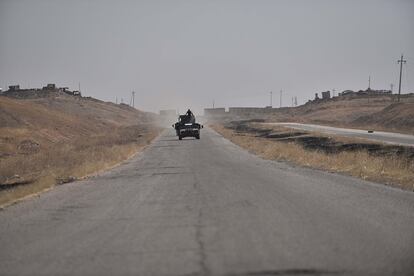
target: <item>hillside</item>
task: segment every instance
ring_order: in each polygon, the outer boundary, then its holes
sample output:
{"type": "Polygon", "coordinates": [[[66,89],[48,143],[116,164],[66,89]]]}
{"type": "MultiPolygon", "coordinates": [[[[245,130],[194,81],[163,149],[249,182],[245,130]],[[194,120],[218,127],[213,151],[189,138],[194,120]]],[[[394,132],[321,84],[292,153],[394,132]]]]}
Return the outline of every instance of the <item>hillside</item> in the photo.
{"type": "Polygon", "coordinates": [[[57,183],[81,177],[115,165],[135,153],[157,135],[157,129],[154,125],[156,118],[154,114],[146,113],[124,105],[117,105],[90,98],[75,97],[61,93],[52,93],[43,97],[27,97],[22,99],[0,96],[0,204],[27,194],[52,186],[57,183]]]}
{"type": "Polygon", "coordinates": [[[374,130],[378,130],[398,132],[410,134],[414,134],[414,123],[412,118],[414,118],[414,93],[401,95],[400,103],[396,95],[369,95],[347,96],[339,96],[328,99],[319,99],[307,102],[306,104],[295,107],[284,107],[280,108],[262,107],[229,107],[227,111],[223,108],[205,109],[205,117],[212,123],[224,123],[233,121],[248,120],[258,120],[270,122],[291,122],[317,124],[337,127],[358,128],[369,128],[374,130]]]}
{"type": "Polygon", "coordinates": [[[353,121],[354,124],[359,125],[371,125],[375,126],[384,127],[388,129],[403,129],[414,133],[414,103],[396,103],[390,105],[386,107],[380,111],[372,114],[360,117],[353,121]]]}
{"type": "Polygon", "coordinates": [[[371,97],[367,98],[361,97],[359,98],[335,98],[331,100],[312,102],[296,107],[276,109],[267,119],[271,121],[311,123],[335,126],[374,128],[380,130],[396,131],[410,133],[414,133],[414,122],[412,118],[414,117],[414,97],[407,97],[400,104],[388,97],[371,97]]]}

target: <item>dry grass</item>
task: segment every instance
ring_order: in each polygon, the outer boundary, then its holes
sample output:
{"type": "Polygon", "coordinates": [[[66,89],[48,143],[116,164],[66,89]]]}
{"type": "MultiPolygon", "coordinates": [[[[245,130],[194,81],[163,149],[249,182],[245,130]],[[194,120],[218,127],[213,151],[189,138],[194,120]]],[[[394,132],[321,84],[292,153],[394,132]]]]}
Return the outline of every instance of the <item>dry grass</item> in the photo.
{"type": "Polygon", "coordinates": [[[21,198],[52,187],[57,183],[71,179],[78,179],[112,167],[135,154],[152,140],[158,133],[158,129],[151,124],[151,117],[147,114],[131,108],[90,99],[60,95],[56,97],[52,97],[32,99],[16,99],[0,96],[0,206],[13,202],[21,198]]]}
{"type": "Polygon", "coordinates": [[[66,179],[70,178],[79,179],[91,174],[110,168],[132,156],[150,142],[159,132],[155,129],[144,130],[140,128],[135,129],[141,133],[138,135],[131,129],[120,128],[115,130],[110,134],[92,137],[89,139],[78,139],[71,142],[62,142],[51,145],[34,154],[18,154],[5,158],[0,159],[0,178],[3,183],[10,179],[15,178],[21,182],[33,182],[28,185],[24,185],[0,192],[0,206],[14,201],[20,198],[43,190],[56,185],[59,179],[66,179]]]}
{"type": "Polygon", "coordinates": [[[215,130],[236,144],[266,159],[275,160],[290,161],[300,165],[314,168],[343,173],[368,180],[387,184],[410,190],[414,190],[414,161],[397,157],[373,156],[364,151],[347,152],[343,152],[336,154],[328,154],[318,151],[313,151],[305,150],[302,146],[292,142],[280,142],[258,137],[248,134],[239,134],[218,124],[210,126],[215,130]]]}

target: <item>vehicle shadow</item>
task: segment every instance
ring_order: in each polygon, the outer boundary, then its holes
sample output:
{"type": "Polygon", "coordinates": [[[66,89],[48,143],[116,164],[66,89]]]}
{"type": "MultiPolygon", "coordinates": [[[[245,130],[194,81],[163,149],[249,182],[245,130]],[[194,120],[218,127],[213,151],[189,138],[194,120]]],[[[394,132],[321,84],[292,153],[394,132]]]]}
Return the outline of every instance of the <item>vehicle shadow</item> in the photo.
{"type": "Polygon", "coordinates": [[[163,139],[158,141],[162,141],[165,142],[170,141],[184,141],[199,140],[195,138],[189,139],[191,138],[184,138],[181,140],[180,140],[177,138],[175,139],[163,139]]]}

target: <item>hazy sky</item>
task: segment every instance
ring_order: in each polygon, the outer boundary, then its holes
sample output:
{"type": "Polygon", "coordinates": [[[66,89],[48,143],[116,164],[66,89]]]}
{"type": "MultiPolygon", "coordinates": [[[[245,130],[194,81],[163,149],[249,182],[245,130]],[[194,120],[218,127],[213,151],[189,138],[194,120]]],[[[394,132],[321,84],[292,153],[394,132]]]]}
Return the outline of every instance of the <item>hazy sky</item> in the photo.
{"type": "Polygon", "coordinates": [[[279,90],[283,89],[283,106],[290,105],[292,96],[297,96],[300,104],[313,97],[314,93],[328,90],[367,89],[369,74],[372,80],[371,87],[375,89],[389,89],[392,82],[398,90],[398,59],[403,52],[407,60],[402,83],[404,92],[414,92],[414,0],[365,1],[361,0],[291,1],[206,1],[85,1],[0,0],[0,87],[16,84],[26,87],[40,87],[49,82],[76,89],[80,81],[83,94],[109,101],[122,98],[128,103],[131,91],[136,91],[136,107],[150,111],[169,108],[184,110],[189,106],[199,112],[205,107],[211,107],[214,99],[216,106],[264,106],[269,104],[269,90],[274,92],[273,106],[279,106],[279,90]]]}

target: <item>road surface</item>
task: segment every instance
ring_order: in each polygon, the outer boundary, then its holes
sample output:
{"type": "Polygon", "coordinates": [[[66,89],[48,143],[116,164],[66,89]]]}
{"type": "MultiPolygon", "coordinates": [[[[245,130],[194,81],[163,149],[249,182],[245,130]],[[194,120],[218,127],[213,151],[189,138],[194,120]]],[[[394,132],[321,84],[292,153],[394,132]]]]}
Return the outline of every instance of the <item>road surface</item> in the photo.
{"type": "Polygon", "coordinates": [[[311,124],[291,123],[268,123],[266,124],[278,125],[300,130],[321,132],[334,135],[338,135],[342,136],[366,139],[384,143],[400,145],[409,146],[414,146],[414,135],[410,135],[397,133],[376,131],[373,133],[368,133],[368,130],[350,129],[344,128],[340,128],[318,125],[311,124]]]}
{"type": "Polygon", "coordinates": [[[245,276],[278,275],[414,275],[414,193],[391,188],[345,176],[259,159],[234,145],[206,127],[202,132],[201,140],[185,139],[179,142],[172,130],[167,131],[141,154],[113,170],[91,179],[63,185],[41,195],[9,207],[0,212],[0,275],[241,275],[245,276]]]}

